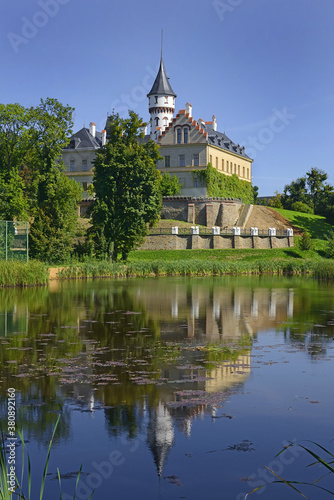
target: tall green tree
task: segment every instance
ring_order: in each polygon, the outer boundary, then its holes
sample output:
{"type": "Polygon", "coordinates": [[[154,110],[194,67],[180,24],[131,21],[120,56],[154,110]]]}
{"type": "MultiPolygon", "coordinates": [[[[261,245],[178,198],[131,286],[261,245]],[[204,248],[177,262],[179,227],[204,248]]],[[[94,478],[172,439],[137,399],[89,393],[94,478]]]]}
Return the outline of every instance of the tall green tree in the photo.
{"type": "Polygon", "coordinates": [[[160,187],[162,195],[163,196],[173,196],[178,194],[182,191],[181,190],[182,185],[180,184],[179,179],[176,175],[171,176],[169,173],[164,173],[161,178],[160,183],[160,187]]]}
{"type": "Polygon", "coordinates": [[[147,233],[148,226],[153,225],[159,218],[161,207],[161,195],[159,183],[159,174],[156,168],[156,162],[160,158],[158,147],[153,141],[143,142],[140,130],[143,121],[131,110],[128,119],[121,119],[117,113],[109,117],[108,126],[109,142],[98,151],[94,163],[94,171],[93,184],[96,198],[92,210],[93,236],[97,253],[110,255],[116,262],[120,253],[123,260],[127,259],[128,253],[142,242],[147,233]]]}

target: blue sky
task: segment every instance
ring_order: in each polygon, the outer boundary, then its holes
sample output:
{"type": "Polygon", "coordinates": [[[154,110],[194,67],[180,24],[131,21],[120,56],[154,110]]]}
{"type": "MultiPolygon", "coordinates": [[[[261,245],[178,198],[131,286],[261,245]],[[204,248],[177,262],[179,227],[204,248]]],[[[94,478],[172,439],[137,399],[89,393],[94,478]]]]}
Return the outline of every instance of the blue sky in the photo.
{"type": "Polygon", "coordinates": [[[164,28],[164,61],[172,87],[177,94],[176,109],[182,109],[188,100],[193,106],[193,117],[209,121],[215,113],[219,130],[226,133],[234,142],[242,144],[253,159],[253,183],[259,186],[260,196],[270,195],[315,166],[329,173],[329,181],[334,185],[333,157],[334,57],[334,2],[329,0],[170,0],[166,3],[153,0],[16,0],[2,4],[0,21],[1,91],[1,103],[18,102],[26,106],[38,105],[40,98],[53,97],[75,108],[74,129],[78,130],[92,120],[100,131],[104,126],[106,117],[113,109],[125,116],[129,107],[148,121],[148,108],[146,95],[153,83],[160,59],[161,28],[164,28]]]}

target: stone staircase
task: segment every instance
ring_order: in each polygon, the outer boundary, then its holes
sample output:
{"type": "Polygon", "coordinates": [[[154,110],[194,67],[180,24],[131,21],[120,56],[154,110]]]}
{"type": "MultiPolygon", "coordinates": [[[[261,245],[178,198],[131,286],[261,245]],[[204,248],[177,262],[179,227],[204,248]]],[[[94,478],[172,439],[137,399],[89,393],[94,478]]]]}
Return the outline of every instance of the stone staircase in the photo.
{"type": "Polygon", "coordinates": [[[251,204],[247,204],[243,205],[239,215],[238,222],[237,220],[236,226],[241,228],[241,229],[245,228],[245,227],[250,216],[253,208],[253,205],[251,204]]]}

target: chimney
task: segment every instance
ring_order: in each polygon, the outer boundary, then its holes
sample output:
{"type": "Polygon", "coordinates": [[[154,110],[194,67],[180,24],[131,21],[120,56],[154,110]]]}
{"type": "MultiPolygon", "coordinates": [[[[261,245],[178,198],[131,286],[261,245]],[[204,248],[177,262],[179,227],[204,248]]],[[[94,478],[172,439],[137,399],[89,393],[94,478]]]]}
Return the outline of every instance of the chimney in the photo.
{"type": "Polygon", "coordinates": [[[189,114],[189,118],[193,117],[192,116],[192,106],[188,101],[185,106],[185,110],[186,114],[189,114]]]}
{"type": "Polygon", "coordinates": [[[102,130],[101,135],[102,146],[105,146],[106,142],[106,130],[102,130]]]}
{"type": "Polygon", "coordinates": [[[201,126],[205,125],[205,121],[204,120],[200,118],[198,121],[199,125],[201,126]]]}
{"type": "Polygon", "coordinates": [[[96,127],[95,123],[91,122],[89,126],[89,131],[91,135],[95,138],[96,132],[96,127]]]}
{"type": "Polygon", "coordinates": [[[212,117],[212,127],[214,131],[217,131],[217,122],[216,117],[214,114],[212,117]]]}

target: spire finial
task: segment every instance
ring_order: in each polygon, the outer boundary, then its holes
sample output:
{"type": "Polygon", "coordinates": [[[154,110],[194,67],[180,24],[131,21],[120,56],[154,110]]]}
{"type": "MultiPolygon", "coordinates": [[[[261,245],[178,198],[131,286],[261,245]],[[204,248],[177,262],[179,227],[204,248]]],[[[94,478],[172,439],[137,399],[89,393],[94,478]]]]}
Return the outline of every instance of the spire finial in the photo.
{"type": "Polygon", "coordinates": [[[163,56],[163,28],[161,31],[161,60],[163,56]]]}

